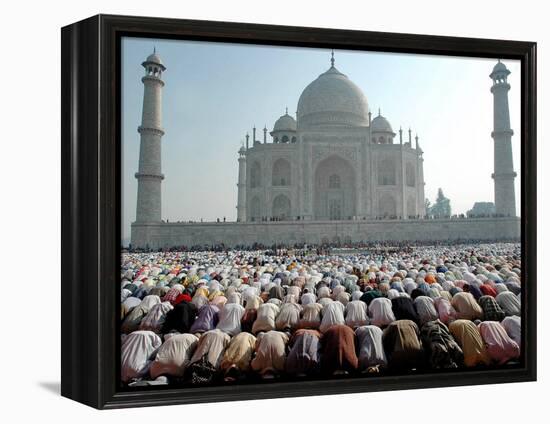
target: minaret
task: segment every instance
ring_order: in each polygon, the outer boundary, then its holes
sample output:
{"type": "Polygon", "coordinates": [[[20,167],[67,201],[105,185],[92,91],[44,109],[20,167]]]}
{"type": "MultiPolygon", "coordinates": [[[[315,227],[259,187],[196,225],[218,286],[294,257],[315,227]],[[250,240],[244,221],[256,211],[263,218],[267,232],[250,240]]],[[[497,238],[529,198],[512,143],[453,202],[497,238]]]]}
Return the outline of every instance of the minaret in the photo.
{"type": "Polygon", "coordinates": [[[513,132],[510,126],[510,121],[508,99],[508,93],[510,86],[507,81],[507,76],[511,73],[499,59],[490,76],[493,82],[491,89],[494,99],[494,129],[491,135],[494,141],[494,173],[491,175],[494,180],[494,189],[495,211],[497,215],[510,216],[516,216],[514,180],[517,174],[514,172],[511,139],[513,132]]]}
{"type": "Polygon", "coordinates": [[[143,101],[142,124],[138,128],[141,138],[140,145],[139,168],[135,176],[138,181],[138,186],[136,216],[136,222],[161,222],[161,183],[165,176],[161,172],[161,139],[164,134],[161,124],[162,112],[161,106],[162,102],[162,90],[164,83],[161,78],[162,74],[166,69],[155,50],[142,64],[145,69],[145,75],[142,79],[144,86],[144,96],[143,101]]]}
{"type": "Polygon", "coordinates": [[[238,181],[237,188],[238,186],[237,219],[238,222],[242,222],[246,221],[246,151],[244,147],[241,147],[239,151],[239,156],[238,161],[239,165],[238,172],[238,181]]]}

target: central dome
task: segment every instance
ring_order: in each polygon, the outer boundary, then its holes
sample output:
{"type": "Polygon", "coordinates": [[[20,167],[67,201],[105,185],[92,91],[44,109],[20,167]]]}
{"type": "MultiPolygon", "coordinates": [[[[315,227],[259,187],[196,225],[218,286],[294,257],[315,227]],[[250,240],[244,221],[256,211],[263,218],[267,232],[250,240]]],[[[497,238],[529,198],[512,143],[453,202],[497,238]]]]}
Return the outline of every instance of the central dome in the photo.
{"type": "Polygon", "coordinates": [[[333,66],[307,86],[302,93],[298,102],[297,119],[298,129],[316,129],[320,127],[342,126],[361,127],[368,126],[368,105],[367,100],[361,89],[333,66]]]}

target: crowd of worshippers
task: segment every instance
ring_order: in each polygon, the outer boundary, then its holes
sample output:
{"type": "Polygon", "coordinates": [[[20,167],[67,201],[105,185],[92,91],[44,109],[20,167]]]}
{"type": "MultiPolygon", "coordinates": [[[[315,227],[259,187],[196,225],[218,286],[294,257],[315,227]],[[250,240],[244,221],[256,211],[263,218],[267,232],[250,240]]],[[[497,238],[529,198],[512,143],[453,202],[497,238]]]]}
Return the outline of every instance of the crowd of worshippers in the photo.
{"type": "MultiPolygon", "coordinates": [[[[280,256],[285,253],[300,255],[326,255],[338,249],[368,249],[372,251],[383,251],[397,249],[406,250],[414,247],[431,246],[443,246],[469,244],[479,244],[490,243],[490,241],[483,239],[472,239],[436,240],[418,240],[371,242],[352,242],[349,240],[343,240],[336,238],[331,241],[325,240],[319,244],[304,243],[284,244],[268,244],[257,242],[250,244],[243,244],[230,247],[222,243],[216,244],[200,244],[188,246],[184,245],[159,248],[141,247],[137,248],[131,245],[122,249],[122,253],[161,252],[197,252],[206,251],[215,252],[244,251],[256,251],[263,250],[267,252],[269,256],[280,256]]],[[[500,242],[515,243],[519,242],[517,238],[503,239],[500,242]]]]}
{"type": "Polygon", "coordinates": [[[193,385],[280,378],[298,378],[320,376],[422,372],[426,370],[499,366],[517,363],[520,357],[521,335],[521,251],[518,243],[494,243],[490,244],[450,246],[426,246],[383,254],[303,255],[268,255],[260,251],[131,253],[123,255],[121,273],[121,379],[125,385],[188,384],[193,385]]]}

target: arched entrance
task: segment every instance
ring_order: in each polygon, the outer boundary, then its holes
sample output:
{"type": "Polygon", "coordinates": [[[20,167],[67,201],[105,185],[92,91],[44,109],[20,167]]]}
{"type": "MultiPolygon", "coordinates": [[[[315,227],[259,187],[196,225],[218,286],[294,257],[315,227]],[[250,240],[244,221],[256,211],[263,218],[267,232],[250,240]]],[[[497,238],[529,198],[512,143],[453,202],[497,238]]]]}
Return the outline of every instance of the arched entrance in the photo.
{"type": "Polygon", "coordinates": [[[388,193],[380,194],[379,203],[379,216],[385,218],[395,218],[397,215],[397,207],[395,199],[392,194],[388,193]]]}
{"type": "Polygon", "coordinates": [[[416,206],[416,202],[414,197],[413,196],[409,196],[407,200],[407,214],[408,218],[413,218],[417,215],[416,206]]]}
{"type": "Polygon", "coordinates": [[[261,221],[261,204],[260,200],[258,196],[254,196],[251,201],[250,208],[250,220],[253,221],[258,222],[256,221],[261,221]]]}
{"type": "Polygon", "coordinates": [[[314,218],[320,220],[343,220],[352,219],[356,214],[356,206],[355,189],[356,185],[354,168],[348,161],[338,156],[334,155],[325,159],[318,164],[315,171],[314,180],[314,218]]]}
{"type": "Polygon", "coordinates": [[[291,186],[291,169],[289,161],[285,159],[279,159],[274,162],[272,172],[272,186],[291,186]]]}
{"type": "Polygon", "coordinates": [[[273,199],[272,215],[273,217],[279,220],[284,220],[289,219],[291,211],[291,204],[289,199],[286,195],[280,194],[273,199]]]}

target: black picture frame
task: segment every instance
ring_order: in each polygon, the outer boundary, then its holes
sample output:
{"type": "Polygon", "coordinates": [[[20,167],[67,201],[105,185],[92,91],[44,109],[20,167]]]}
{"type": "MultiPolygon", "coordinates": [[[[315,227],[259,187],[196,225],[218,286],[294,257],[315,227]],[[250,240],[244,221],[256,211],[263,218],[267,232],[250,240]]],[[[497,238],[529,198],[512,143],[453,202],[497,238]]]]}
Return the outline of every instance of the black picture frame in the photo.
{"type": "Polygon", "coordinates": [[[532,381],[536,380],[536,74],[536,42],[525,42],[359,31],[123,16],[99,15],[62,28],[62,90],[61,94],[62,134],[62,235],[62,321],[61,392],[64,396],[98,409],[333,394],[357,392],[532,381]],[[121,237],[120,48],[122,36],[128,36],[357,50],[512,59],[521,61],[521,168],[522,310],[522,360],[520,366],[513,368],[363,378],[307,381],[180,389],[121,390],[119,380],[119,274],[121,237]]]}

